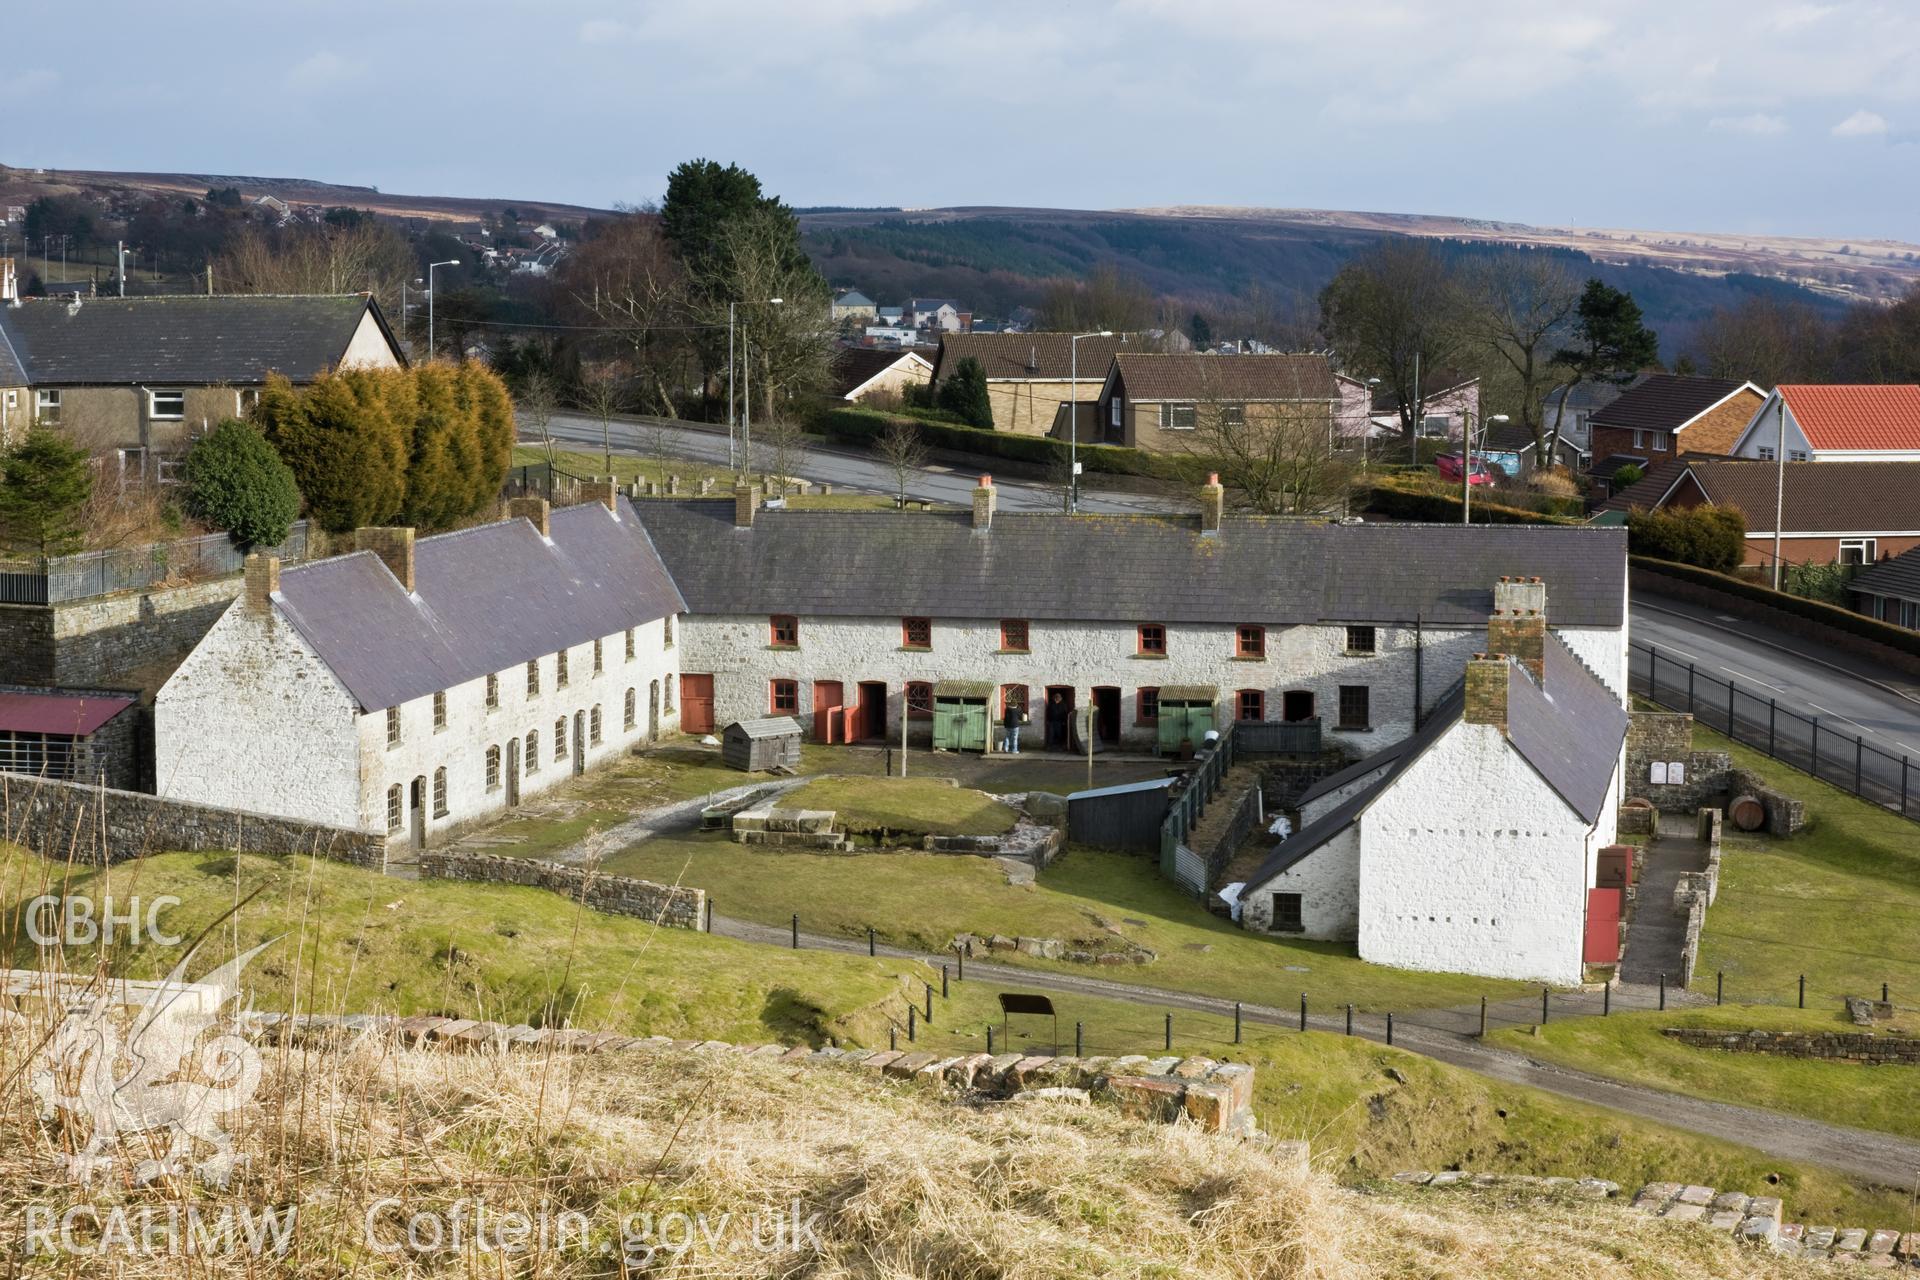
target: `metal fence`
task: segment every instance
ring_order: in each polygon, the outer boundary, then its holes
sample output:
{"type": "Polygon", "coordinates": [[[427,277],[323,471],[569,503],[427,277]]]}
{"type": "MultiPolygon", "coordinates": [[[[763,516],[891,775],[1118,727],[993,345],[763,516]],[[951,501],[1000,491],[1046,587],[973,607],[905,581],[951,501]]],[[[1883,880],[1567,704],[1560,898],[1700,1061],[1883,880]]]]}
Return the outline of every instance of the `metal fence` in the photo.
{"type": "Polygon", "coordinates": [[[1241,752],[1251,754],[1318,754],[1322,748],[1322,721],[1317,717],[1295,721],[1237,721],[1234,726],[1241,752]]]}
{"type": "MultiPolygon", "coordinates": [[[[211,579],[241,573],[246,552],[235,545],[227,534],[220,533],[133,548],[95,551],[62,556],[0,560],[0,603],[41,605],[60,604],[146,588],[173,579],[211,579]]],[[[278,546],[253,548],[289,561],[305,559],[309,551],[309,527],[304,520],[291,525],[287,538],[278,546]]]]}
{"type": "Polygon", "coordinates": [[[1906,754],[1895,754],[1869,744],[1862,726],[1832,715],[1796,711],[1775,698],[1699,669],[1696,664],[1661,653],[1656,646],[1636,641],[1630,644],[1629,689],[1667,708],[1692,713],[1695,721],[1817,778],[1916,821],[1920,821],[1920,796],[1913,793],[1920,780],[1906,754]]]}
{"type": "Polygon", "coordinates": [[[508,472],[502,491],[504,497],[541,497],[553,502],[571,498],[577,493],[579,483],[586,479],[546,462],[512,467],[508,472]]]}
{"type": "Polygon", "coordinates": [[[1170,878],[1179,879],[1177,851],[1198,822],[1234,762],[1238,724],[1229,724],[1217,740],[1197,753],[1195,766],[1186,776],[1183,787],[1173,799],[1160,828],[1160,864],[1162,872],[1170,878]]]}

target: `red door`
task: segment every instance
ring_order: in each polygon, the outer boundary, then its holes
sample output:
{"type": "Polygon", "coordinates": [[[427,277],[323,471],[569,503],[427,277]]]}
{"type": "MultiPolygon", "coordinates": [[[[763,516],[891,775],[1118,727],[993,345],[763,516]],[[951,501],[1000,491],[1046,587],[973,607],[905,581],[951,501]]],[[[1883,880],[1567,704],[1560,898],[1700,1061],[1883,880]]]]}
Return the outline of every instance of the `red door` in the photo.
{"type": "Polygon", "coordinates": [[[842,682],[817,680],[812,683],[813,696],[814,737],[820,743],[831,743],[844,737],[843,721],[830,713],[841,709],[845,703],[842,682]]]}
{"type": "Polygon", "coordinates": [[[1619,959],[1619,928],[1621,913],[1622,891],[1618,889],[1594,888],[1588,891],[1586,931],[1583,958],[1585,964],[1605,965],[1616,964],[1619,959]]]}
{"type": "Polygon", "coordinates": [[[691,734],[711,734],[714,729],[714,707],[713,676],[709,674],[683,674],[680,683],[681,707],[681,725],[683,732],[691,734]]]}

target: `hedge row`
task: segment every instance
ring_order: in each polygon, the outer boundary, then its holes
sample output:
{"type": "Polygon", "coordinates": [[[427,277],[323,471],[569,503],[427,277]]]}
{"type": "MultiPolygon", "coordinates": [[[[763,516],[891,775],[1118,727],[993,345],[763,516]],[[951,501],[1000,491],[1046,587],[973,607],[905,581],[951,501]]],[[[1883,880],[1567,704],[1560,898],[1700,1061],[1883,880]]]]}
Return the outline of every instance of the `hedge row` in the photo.
{"type": "Polygon", "coordinates": [[[1835,605],[1783,592],[1738,577],[1717,573],[1696,566],[1635,555],[1628,557],[1633,568],[1690,583],[1826,625],[1843,632],[1884,645],[1904,653],[1920,656],[1920,633],[1835,605]]]}
{"type": "MultiPolygon", "coordinates": [[[[1071,452],[1068,444],[1051,438],[954,425],[857,408],[832,408],[816,416],[811,425],[815,431],[849,442],[869,444],[877,440],[892,420],[911,421],[929,447],[981,456],[1046,465],[1066,462],[1071,452]]],[[[1085,472],[1144,476],[1187,483],[1197,482],[1208,468],[1204,460],[1153,454],[1143,450],[1102,444],[1080,444],[1076,454],[1085,472]]]]}
{"type": "MultiPolygon", "coordinates": [[[[1463,501],[1456,496],[1411,490],[1387,484],[1374,484],[1369,491],[1365,510],[1403,520],[1451,523],[1459,523],[1463,501]]],[[[1475,523],[1503,524],[1573,524],[1579,521],[1476,498],[1472,505],[1472,517],[1475,523]]]]}

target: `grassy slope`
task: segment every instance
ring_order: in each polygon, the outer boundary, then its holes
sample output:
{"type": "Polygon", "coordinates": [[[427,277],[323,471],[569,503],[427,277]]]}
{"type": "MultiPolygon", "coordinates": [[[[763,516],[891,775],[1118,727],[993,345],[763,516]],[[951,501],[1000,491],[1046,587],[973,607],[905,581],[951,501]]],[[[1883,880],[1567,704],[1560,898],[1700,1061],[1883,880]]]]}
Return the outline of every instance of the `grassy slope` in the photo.
{"type": "Polygon", "coordinates": [[[790,807],[835,811],[837,825],[850,833],[903,833],[907,835],[999,835],[1011,829],[1017,817],[1013,810],[982,792],[953,786],[937,778],[881,778],[834,775],[818,778],[784,797],[782,803],[790,807]]]}
{"type": "MultiPolygon", "coordinates": [[[[905,853],[848,857],[755,851],[718,841],[653,840],[613,855],[606,869],[650,879],[676,880],[712,891],[721,914],[782,925],[797,911],[805,930],[861,938],[870,924],[885,940],[926,950],[944,950],[956,933],[1021,935],[1068,940],[1123,936],[1159,953],[1154,963],[1101,973],[1121,980],[1290,1007],[1304,990],[1316,1004],[1351,1003],[1379,1011],[1475,1002],[1482,993],[1498,998],[1531,989],[1518,984],[1396,969],[1358,961],[1351,946],[1255,936],[1212,914],[1161,876],[1148,858],[1077,848],[1042,874],[1035,886],[1011,887],[996,864],[976,858],[905,853]]],[[[1087,974],[1088,967],[997,953],[996,960],[1087,974]]]]}
{"type": "MultiPolygon", "coordinates": [[[[680,476],[682,497],[697,494],[700,479],[712,480],[714,496],[730,496],[734,485],[734,473],[726,467],[680,457],[670,457],[663,463],[643,454],[615,452],[611,456],[612,473],[621,484],[642,480],[664,482],[664,475],[680,476]]],[[[792,495],[787,500],[794,508],[845,510],[895,510],[893,499],[885,495],[854,492],[839,492],[829,495],[792,495]]],[[[564,472],[583,476],[607,474],[607,457],[600,452],[571,449],[555,449],[555,465],[564,472]]],[[[540,445],[516,445],[512,462],[514,467],[542,465],[546,460],[546,451],[540,445]]],[[[804,457],[794,474],[805,477],[808,473],[804,457]]]]}

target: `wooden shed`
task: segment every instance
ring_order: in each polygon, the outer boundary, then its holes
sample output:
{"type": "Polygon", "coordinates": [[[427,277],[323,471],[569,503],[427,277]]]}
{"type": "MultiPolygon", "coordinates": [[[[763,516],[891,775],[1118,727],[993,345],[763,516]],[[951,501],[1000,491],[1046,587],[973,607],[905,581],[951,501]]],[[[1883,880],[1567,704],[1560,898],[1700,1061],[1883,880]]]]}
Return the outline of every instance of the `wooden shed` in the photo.
{"type": "Polygon", "coordinates": [[[934,711],[932,744],[935,749],[986,751],[988,747],[994,686],[989,682],[943,681],[933,685],[934,711]]]}
{"type": "Polygon", "coordinates": [[[800,764],[802,728],[798,720],[791,717],[770,717],[733,722],[723,730],[721,753],[724,763],[739,770],[757,772],[781,769],[797,770],[800,764]]]}
{"type": "Polygon", "coordinates": [[[1161,752],[1177,752],[1188,742],[1195,750],[1201,746],[1207,732],[1216,727],[1216,706],[1220,692],[1213,686],[1165,686],[1159,692],[1157,745],[1161,752]]]}

